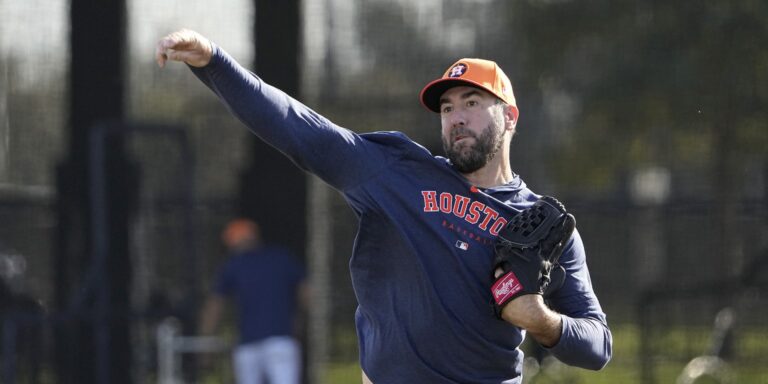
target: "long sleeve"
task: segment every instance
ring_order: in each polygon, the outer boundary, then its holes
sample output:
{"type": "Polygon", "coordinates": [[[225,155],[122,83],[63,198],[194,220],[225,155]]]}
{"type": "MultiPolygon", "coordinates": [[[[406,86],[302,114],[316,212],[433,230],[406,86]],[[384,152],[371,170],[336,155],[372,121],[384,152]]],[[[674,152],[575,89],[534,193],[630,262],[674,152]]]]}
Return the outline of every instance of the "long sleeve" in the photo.
{"type": "Polygon", "coordinates": [[[606,324],[596,319],[590,318],[573,318],[563,315],[563,331],[559,343],[548,350],[561,361],[567,364],[587,369],[598,370],[603,368],[610,360],[612,353],[612,335],[606,324]]]}
{"type": "Polygon", "coordinates": [[[333,186],[342,190],[365,180],[387,165],[389,160],[387,152],[378,149],[377,144],[347,129],[338,126],[280,90],[270,85],[240,65],[219,47],[214,46],[212,61],[204,68],[191,68],[194,74],[219,97],[229,110],[255,134],[285,154],[301,168],[316,174],[333,186]]]}
{"type": "Polygon", "coordinates": [[[586,262],[586,257],[583,244],[578,232],[575,232],[570,245],[560,260],[561,264],[566,270],[566,279],[563,286],[555,294],[548,298],[549,304],[557,311],[561,313],[563,328],[559,342],[548,350],[561,361],[567,364],[588,369],[599,370],[607,364],[612,355],[612,335],[606,321],[606,317],[593,290],[586,262]]]}

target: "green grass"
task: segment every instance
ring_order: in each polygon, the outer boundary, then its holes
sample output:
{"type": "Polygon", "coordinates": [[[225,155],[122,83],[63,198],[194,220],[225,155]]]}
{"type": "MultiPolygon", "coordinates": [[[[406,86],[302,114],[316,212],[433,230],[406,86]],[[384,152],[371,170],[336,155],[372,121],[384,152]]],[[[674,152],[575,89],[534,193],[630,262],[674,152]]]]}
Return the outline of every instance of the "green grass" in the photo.
{"type": "MultiPolygon", "coordinates": [[[[540,375],[532,380],[529,384],[625,384],[642,383],[641,367],[638,353],[641,334],[638,328],[632,325],[624,325],[612,328],[614,339],[614,351],[612,361],[601,371],[592,371],[561,365],[557,365],[550,369],[551,375],[540,375]]],[[[664,384],[675,383],[677,377],[691,358],[697,354],[706,351],[709,345],[710,329],[703,328],[683,328],[653,335],[659,337],[653,345],[665,348],[664,353],[655,358],[654,369],[655,383],[664,384]]],[[[768,328],[743,330],[738,335],[739,345],[735,361],[731,366],[734,378],[733,384],[768,384],[768,370],[765,366],[768,359],[768,328]]],[[[336,362],[329,366],[325,382],[320,384],[359,384],[361,375],[358,363],[354,361],[336,362]]],[[[715,381],[702,378],[697,384],[711,383],[715,381]]]]}

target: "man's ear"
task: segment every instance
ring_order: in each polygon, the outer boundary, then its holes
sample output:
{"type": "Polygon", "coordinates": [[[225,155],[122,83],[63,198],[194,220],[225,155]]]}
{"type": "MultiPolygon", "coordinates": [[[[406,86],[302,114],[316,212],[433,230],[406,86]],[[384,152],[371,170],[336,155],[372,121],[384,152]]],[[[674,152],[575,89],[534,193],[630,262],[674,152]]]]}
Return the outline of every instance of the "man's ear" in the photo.
{"type": "Polygon", "coordinates": [[[519,115],[519,111],[516,106],[509,105],[505,105],[504,107],[505,121],[507,124],[506,128],[509,129],[514,130],[517,124],[519,115]]]}

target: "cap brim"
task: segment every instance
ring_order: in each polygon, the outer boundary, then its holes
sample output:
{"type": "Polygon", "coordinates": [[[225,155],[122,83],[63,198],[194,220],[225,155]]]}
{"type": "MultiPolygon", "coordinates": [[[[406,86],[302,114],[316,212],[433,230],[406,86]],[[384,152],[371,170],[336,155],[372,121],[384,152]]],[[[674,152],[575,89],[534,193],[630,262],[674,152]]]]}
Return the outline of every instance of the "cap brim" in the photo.
{"type": "Polygon", "coordinates": [[[430,111],[438,113],[440,112],[440,98],[444,92],[451,88],[458,86],[470,86],[482,89],[495,95],[492,91],[479,83],[467,79],[453,78],[440,78],[429,83],[424,87],[420,93],[420,100],[422,105],[430,111]]]}

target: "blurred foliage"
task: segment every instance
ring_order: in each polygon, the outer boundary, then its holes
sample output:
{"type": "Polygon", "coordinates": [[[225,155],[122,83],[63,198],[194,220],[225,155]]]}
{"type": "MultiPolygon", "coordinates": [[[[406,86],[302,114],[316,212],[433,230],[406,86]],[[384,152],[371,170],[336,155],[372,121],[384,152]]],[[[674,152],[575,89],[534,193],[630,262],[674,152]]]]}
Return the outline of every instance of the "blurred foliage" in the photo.
{"type": "MultiPolygon", "coordinates": [[[[628,323],[636,319],[632,309],[640,289],[637,267],[643,260],[638,245],[647,237],[659,241],[667,271],[658,275],[693,281],[722,274],[722,265],[711,262],[724,248],[737,266],[765,244],[765,205],[742,210],[744,217],[729,218],[710,204],[700,204],[648,221],[660,236],[639,237],[631,224],[638,211],[606,208],[605,199],[625,198],[626,178],[642,167],[657,166],[671,170],[675,197],[683,197],[704,190],[708,200],[720,184],[734,199],[765,196],[768,173],[768,4],[763,0],[664,1],[660,0],[519,0],[349,1],[329,2],[352,11],[314,14],[322,28],[308,33],[327,45],[317,64],[315,98],[304,101],[338,123],[356,131],[401,130],[439,155],[441,150],[438,119],[418,106],[417,92],[459,57],[486,57],[498,61],[513,81],[522,116],[513,152],[515,168],[535,191],[571,195],[572,200],[596,199],[575,208],[589,252],[594,282],[613,327],[616,347],[613,361],[600,373],[569,369],[583,383],[630,383],[639,381],[638,330],[628,323]],[[723,215],[717,222],[737,233],[728,237],[710,218],[723,215]],[[729,239],[731,247],[716,247],[720,238],[729,239]]],[[[163,122],[187,126],[196,160],[195,184],[199,208],[199,245],[209,267],[218,264],[218,229],[233,210],[232,196],[238,191],[240,172],[250,162],[251,135],[183,65],[159,70],[150,58],[155,38],[181,23],[209,35],[248,68],[252,67],[251,15],[240,1],[229,1],[214,10],[203,1],[142,5],[148,1],[131,1],[131,47],[126,114],[131,120],[163,122]]],[[[66,155],[68,102],[67,61],[66,6],[54,7],[44,1],[0,2],[9,22],[0,24],[0,79],[0,157],[0,183],[52,186],[54,166],[66,155]],[[21,40],[24,51],[9,48],[21,40]]],[[[143,284],[177,301],[188,288],[171,280],[176,262],[166,249],[182,249],[170,241],[181,220],[174,220],[155,204],[160,192],[173,191],[178,162],[169,143],[135,140],[131,149],[144,166],[142,218],[137,226],[137,249],[145,255],[143,284]]],[[[352,314],[356,305],[348,275],[348,259],[357,221],[339,196],[334,202],[333,319],[335,328],[328,383],[360,382],[352,314]]],[[[36,297],[49,298],[52,273],[50,238],[57,228],[49,194],[41,194],[39,207],[8,203],[0,213],[4,226],[0,238],[29,259],[29,286],[36,297]]],[[[708,345],[709,329],[692,327],[700,311],[684,310],[685,318],[670,328],[670,309],[657,314],[664,332],[655,340],[660,349],[656,377],[672,383],[692,351],[698,353],[708,345]]],[[[768,338],[762,319],[759,326],[741,331],[739,383],[768,383],[764,367],[768,338]]],[[[201,382],[231,381],[226,366],[201,382]]],[[[764,319],[765,307],[757,305],[753,312],[764,319]]]]}
{"type": "Polygon", "coordinates": [[[525,49],[521,64],[530,77],[523,81],[550,84],[576,99],[579,107],[573,123],[574,133],[564,141],[558,156],[552,159],[553,169],[559,170],[558,179],[572,186],[611,188],[619,175],[645,165],[659,165],[678,170],[716,166],[715,162],[724,162],[733,174],[741,174],[743,162],[756,155],[764,160],[768,150],[768,116],[764,106],[768,100],[768,5],[765,1],[743,0],[689,2],[673,1],[531,1],[515,1],[509,8],[510,25],[514,30],[513,36],[525,38],[518,45],[525,49]]]}

